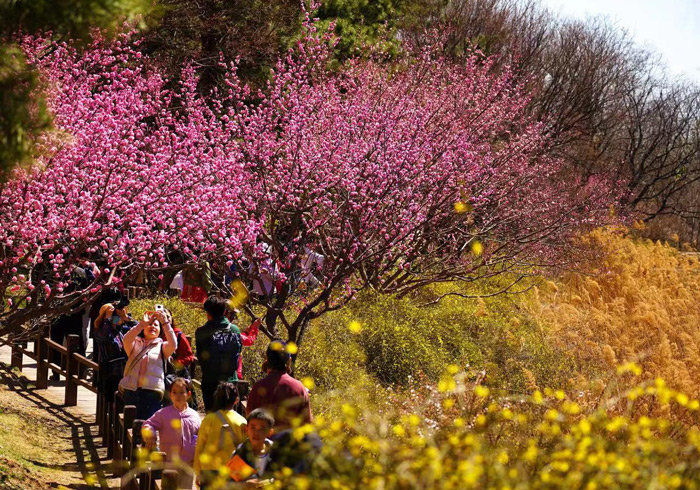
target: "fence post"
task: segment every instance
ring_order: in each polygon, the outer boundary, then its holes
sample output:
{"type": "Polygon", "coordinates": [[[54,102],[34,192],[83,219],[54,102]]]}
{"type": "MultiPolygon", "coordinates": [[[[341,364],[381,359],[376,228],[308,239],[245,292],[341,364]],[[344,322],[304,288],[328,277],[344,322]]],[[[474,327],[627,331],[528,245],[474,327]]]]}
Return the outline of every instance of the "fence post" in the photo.
{"type": "MultiPolygon", "coordinates": [[[[98,435],[104,439],[104,409],[105,403],[104,394],[102,391],[104,388],[104,382],[103,384],[100,378],[97,383],[92,385],[97,387],[96,398],[96,421],[98,428],[98,435]]],[[[97,377],[99,378],[102,374],[102,370],[93,371],[93,378],[97,377]]]]}
{"type": "MultiPolygon", "coordinates": [[[[154,490],[156,489],[155,482],[162,478],[163,470],[159,468],[157,469],[152,469],[150,472],[150,478],[151,488],[154,490]]],[[[158,465],[162,465],[166,462],[167,455],[165,452],[151,452],[151,460],[158,465]]]]}
{"type": "Polygon", "coordinates": [[[137,419],[133,421],[132,428],[132,434],[130,448],[130,459],[133,463],[137,458],[137,452],[139,444],[143,444],[142,433],[142,426],[145,420],[137,419]]]}
{"type": "Polygon", "coordinates": [[[13,338],[11,349],[11,361],[10,365],[12,369],[17,369],[21,371],[23,364],[23,354],[20,349],[22,346],[22,342],[16,341],[13,338]]]}
{"type": "Polygon", "coordinates": [[[127,463],[131,461],[131,442],[129,439],[129,429],[132,428],[136,417],[137,408],[133,405],[128,405],[124,407],[124,415],[121,439],[122,453],[123,458],[127,463]]]}
{"type": "Polygon", "coordinates": [[[161,490],[178,490],[179,486],[179,475],[177,470],[171,469],[165,469],[162,474],[161,485],[161,490]]]}
{"type": "Polygon", "coordinates": [[[108,445],[108,458],[116,459],[120,459],[118,444],[118,439],[119,435],[118,428],[118,416],[123,406],[121,394],[116,390],[112,395],[112,401],[109,413],[109,425],[108,429],[110,441],[108,445]]]}
{"type": "Polygon", "coordinates": [[[47,328],[45,327],[39,330],[36,340],[38,352],[37,350],[37,372],[36,385],[38,389],[46,389],[48,386],[48,354],[49,348],[45,341],[45,337],[47,333],[47,328]]]}
{"type": "Polygon", "coordinates": [[[151,490],[152,486],[151,485],[151,475],[150,468],[147,468],[144,472],[139,475],[139,485],[138,490],[151,490]]]}
{"type": "Polygon", "coordinates": [[[79,350],[80,340],[79,336],[75,334],[67,335],[66,373],[66,381],[65,406],[77,406],[77,389],[78,387],[77,380],[79,373],[80,365],[74,355],[79,350]]]}

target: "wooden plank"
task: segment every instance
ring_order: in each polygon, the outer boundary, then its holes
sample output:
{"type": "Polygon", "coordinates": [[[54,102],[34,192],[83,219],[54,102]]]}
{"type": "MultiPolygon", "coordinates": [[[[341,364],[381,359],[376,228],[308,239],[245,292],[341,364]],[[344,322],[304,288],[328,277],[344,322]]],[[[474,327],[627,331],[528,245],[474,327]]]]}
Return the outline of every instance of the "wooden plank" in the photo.
{"type": "Polygon", "coordinates": [[[74,357],[78,363],[94,370],[94,371],[98,371],[99,369],[99,364],[95,363],[95,362],[82,355],[77,353],[76,353],[72,355],[74,356],[74,357]]]}
{"type": "Polygon", "coordinates": [[[93,393],[98,394],[98,391],[96,387],[84,380],[79,378],[80,377],[72,375],[72,378],[73,382],[78,385],[88,390],[93,393]]]}
{"type": "Polygon", "coordinates": [[[48,362],[46,363],[49,369],[55,373],[59,373],[61,375],[65,377],[67,376],[67,372],[64,370],[59,366],[53,363],[48,362]]]}
{"type": "Polygon", "coordinates": [[[49,346],[49,348],[57,351],[64,355],[68,352],[67,348],[62,345],[57,343],[50,339],[46,338],[44,338],[44,342],[49,346]]]}

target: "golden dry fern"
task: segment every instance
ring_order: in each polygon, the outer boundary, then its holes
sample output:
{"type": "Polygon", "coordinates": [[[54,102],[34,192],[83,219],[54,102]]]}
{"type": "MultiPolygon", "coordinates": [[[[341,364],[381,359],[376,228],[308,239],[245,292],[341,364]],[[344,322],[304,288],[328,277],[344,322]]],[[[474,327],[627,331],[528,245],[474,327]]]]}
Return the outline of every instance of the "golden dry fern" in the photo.
{"type": "Polygon", "coordinates": [[[695,396],[700,395],[700,263],[696,255],[683,253],[668,244],[636,239],[619,230],[598,230],[583,238],[586,245],[603,251],[603,259],[589,275],[571,273],[560,279],[556,288],[543,288],[535,293],[527,303],[531,313],[551,327],[553,339],[574,356],[583,372],[592,373],[612,369],[621,362],[634,361],[641,365],[646,378],[663,377],[674,387],[695,396]]]}

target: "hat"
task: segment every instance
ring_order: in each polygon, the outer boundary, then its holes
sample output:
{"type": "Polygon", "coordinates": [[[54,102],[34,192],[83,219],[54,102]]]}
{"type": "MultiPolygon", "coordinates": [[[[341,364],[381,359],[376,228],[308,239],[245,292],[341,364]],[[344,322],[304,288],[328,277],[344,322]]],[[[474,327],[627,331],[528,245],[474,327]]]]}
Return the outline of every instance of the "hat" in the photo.
{"type": "Polygon", "coordinates": [[[115,309],[119,309],[120,310],[128,306],[129,306],[130,302],[128,298],[124,297],[122,297],[115,305],[115,309]]]}

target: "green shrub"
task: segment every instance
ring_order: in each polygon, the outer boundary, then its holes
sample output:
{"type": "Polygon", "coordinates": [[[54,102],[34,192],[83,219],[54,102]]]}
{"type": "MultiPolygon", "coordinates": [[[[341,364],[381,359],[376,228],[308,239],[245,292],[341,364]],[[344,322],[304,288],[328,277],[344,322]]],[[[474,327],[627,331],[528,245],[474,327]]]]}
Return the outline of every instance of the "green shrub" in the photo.
{"type": "MultiPolygon", "coordinates": [[[[528,393],[545,384],[564,387],[573,375],[573,367],[568,354],[551,347],[546,331],[519,309],[518,304],[507,297],[496,297],[483,300],[466,299],[450,296],[433,305],[423,306],[438,296],[465,286],[457,284],[431,286],[403,299],[366,292],[342,309],[322,316],[311,323],[295,365],[295,375],[300,378],[311,378],[315,384],[314,393],[315,406],[321,411],[330,410],[334,400],[350,395],[356,397],[359,389],[367,395],[367,401],[379,410],[387,399],[389,387],[393,392],[413,389],[417,383],[437,383],[446,365],[455,364],[486,372],[485,384],[511,392],[528,393]]],[[[176,298],[157,297],[132,301],[132,309],[136,317],[161,302],[173,312],[177,324],[189,335],[206,321],[203,309],[184,303],[176,298]]],[[[269,340],[261,332],[256,344],[243,350],[244,378],[254,382],[263,376],[261,367],[269,340]]],[[[241,328],[246,328],[250,319],[245,315],[238,323],[241,328]]],[[[518,301],[524,301],[528,297],[518,297],[518,301]]]]}
{"type": "Polygon", "coordinates": [[[309,355],[311,363],[319,366],[321,380],[329,376],[323,366],[332,366],[333,378],[341,379],[363,367],[373,376],[387,385],[409,385],[412,380],[424,374],[429,380],[437,381],[445,365],[454,363],[486,370],[487,383],[508,390],[520,392],[532,391],[544,381],[564,385],[573,374],[573,366],[568,355],[550,346],[547,334],[528,316],[519,312],[517,304],[502,296],[479,301],[448,296],[435,305],[421,306],[457,285],[430,287],[415,296],[402,299],[368,293],[364,294],[345,308],[327,315],[311,325],[311,334],[306,346],[302,346],[300,360],[309,355]],[[355,334],[350,333],[350,322],[358,322],[362,331],[355,334]],[[352,345],[358,346],[363,356],[352,345]],[[341,376],[343,368],[348,372],[341,376]]]}
{"type": "Polygon", "coordinates": [[[140,298],[131,300],[129,310],[135,319],[141,318],[146,311],[153,311],[156,304],[162,304],[171,312],[176,326],[182,330],[185,334],[193,337],[195,330],[206,322],[206,315],[201,306],[194,305],[184,302],[176,297],[162,295],[149,298],[140,298]]]}

